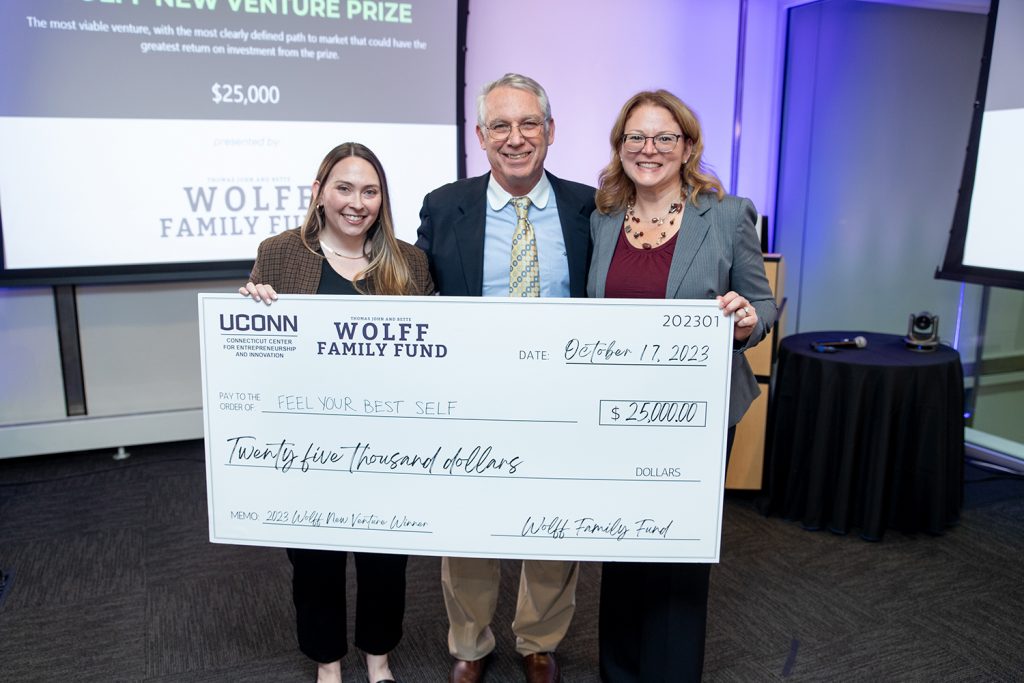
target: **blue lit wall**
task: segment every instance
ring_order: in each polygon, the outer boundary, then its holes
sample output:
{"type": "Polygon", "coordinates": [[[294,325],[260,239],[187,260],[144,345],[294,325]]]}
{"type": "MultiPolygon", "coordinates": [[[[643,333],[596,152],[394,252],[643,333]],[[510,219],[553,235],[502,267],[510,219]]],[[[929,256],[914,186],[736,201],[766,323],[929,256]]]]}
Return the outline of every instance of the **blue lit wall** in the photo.
{"type": "MultiPolygon", "coordinates": [[[[940,315],[940,333],[945,342],[954,338],[961,284],[933,280],[934,269],[941,261],[952,219],[969,130],[986,22],[983,14],[941,11],[848,0],[830,0],[791,9],[776,221],[776,249],[787,258],[788,332],[816,330],[862,330],[905,334],[909,313],[926,309],[940,315]]],[[[978,288],[968,288],[966,300],[969,316],[977,317],[978,288]]],[[[977,323],[968,319],[966,326],[975,331],[977,323]]]]}

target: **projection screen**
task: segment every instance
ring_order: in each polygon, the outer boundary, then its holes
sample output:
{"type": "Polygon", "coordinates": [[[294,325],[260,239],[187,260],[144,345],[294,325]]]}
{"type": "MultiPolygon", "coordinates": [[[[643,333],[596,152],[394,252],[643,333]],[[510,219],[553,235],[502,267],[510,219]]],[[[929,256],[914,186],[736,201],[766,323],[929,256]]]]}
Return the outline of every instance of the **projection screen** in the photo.
{"type": "Polygon", "coordinates": [[[957,206],[944,261],[936,277],[996,286],[1024,289],[1024,220],[1018,203],[1024,186],[1024,82],[1019,75],[1024,59],[1024,2],[1013,0],[1001,2],[992,0],[974,118],[957,206]]]}
{"type": "Polygon", "coordinates": [[[318,164],[329,149],[345,140],[365,143],[380,156],[388,178],[399,237],[414,242],[420,204],[427,191],[459,177],[462,61],[466,8],[463,0],[103,0],[4,0],[0,5],[0,282],[11,284],[160,280],[239,276],[247,273],[260,240],[301,224],[318,164]]]}

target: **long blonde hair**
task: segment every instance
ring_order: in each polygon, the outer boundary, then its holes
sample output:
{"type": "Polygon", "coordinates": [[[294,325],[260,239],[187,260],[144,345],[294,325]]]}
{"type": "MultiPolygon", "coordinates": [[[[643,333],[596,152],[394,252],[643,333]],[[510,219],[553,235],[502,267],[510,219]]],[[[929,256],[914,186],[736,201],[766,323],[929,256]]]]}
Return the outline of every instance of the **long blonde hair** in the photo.
{"type": "Polygon", "coordinates": [[[376,220],[367,232],[366,239],[369,245],[369,265],[352,280],[357,290],[362,291],[359,280],[365,280],[372,294],[406,294],[411,292],[411,271],[394,234],[394,227],[387,181],[381,162],[369,148],[359,143],[347,142],[339,145],[330,151],[321,162],[316,178],[318,190],[311,198],[307,214],[300,230],[300,236],[307,249],[319,254],[319,237],[325,226],[323,209],[319,202],[319,195],[331,171],[338,162],[349,157],[356,157],[366,160],[374,169],[380,181],[382,202],[376,220]]]}
{"type": "Polygon", "coordinates": [[[689,159],[682,165],[680,173],[683,189],[688,192],[688,200],[696,206],[700,195],[714,192],[720,201],[725,194],[722,184],[712,172],[704,167],[702,156],[704,146],[702,132],[698,119],[689,107],[673,94],[665,90],[639,92],[630,98],[623,106],[614,124],[609,138],[612,152],[610,162],[602,171],[599,177],[599,188],[596,195],[596,206],[602,213],[609,214],[624,210],[635,199],[635,186],[623,169],[620,153],[626,122],[634,110],[642,105],[653,105],[666,109],[678,123],[686,141],[693,145],[689,159]]]}

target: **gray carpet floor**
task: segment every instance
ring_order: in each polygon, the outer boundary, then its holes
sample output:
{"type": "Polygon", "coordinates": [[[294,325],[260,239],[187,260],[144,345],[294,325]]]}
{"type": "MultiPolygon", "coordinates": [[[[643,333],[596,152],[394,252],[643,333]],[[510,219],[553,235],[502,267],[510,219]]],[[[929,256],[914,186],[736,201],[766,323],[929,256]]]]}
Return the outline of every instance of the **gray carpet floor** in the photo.
{"type": "MultiPolygon", "coordinates": [[[[310,681],[314,667],[297,651],[290,598],[290,566],[282,550],[209,544],[202,442],[186,442],[134,448],[128,460],[114,461],[106,451],[0,461],[0,570],[8,576],[0,598],[0,681],[310,681]]],[[[960,524],[939,537],[889,532],[880,544],[825,532],[807,532],[792,522],[760,516],[750,496],[727,495],[721,562],[712,572],[705,681],[1024,681],[1024,482],[967,467],[966,506],[960,524]]],[[[401,683],[434,683],[447,680],[446,621],[439,585],[439,558],[410,558],[405,636],[391,661],[401,683]]],[[[579,585],[577,617],[559,653],[566,683],[597,681],[597,605],[600,565],[584,564],[579,585]]],[[[503,564],[504,579],[496,623],[498,647],[487,682],[522,681],[509,630],[519,564],[511,560],[503,564]]],[[[345,661],[347,681],[366,681],[360,658],[352,651],[345,661]]]]}

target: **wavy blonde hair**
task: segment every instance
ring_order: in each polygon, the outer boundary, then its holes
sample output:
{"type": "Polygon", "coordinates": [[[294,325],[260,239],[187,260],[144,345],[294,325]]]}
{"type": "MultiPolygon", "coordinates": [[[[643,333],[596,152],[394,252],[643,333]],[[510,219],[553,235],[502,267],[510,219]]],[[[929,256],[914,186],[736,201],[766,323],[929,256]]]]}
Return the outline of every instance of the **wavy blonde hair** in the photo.
{"type": "Polygon", "coordinates": [[[714,193],[720,201],[726,195],[720,181],[702,162],[704,144],[700,124],[696,116],[689,107],[673,94],[665,90],[639,92],[631,97],[623,106],[614,124],[609,138],[612,151],[611,160],[599,175],[599,186],[596,196],[596,205],[601,212],[607,214],[623,211],[635,198],[635,186],[623,169],[620,153],[626,122],[634,110],[643,105],[657,106],[668,110],[678,124],[686,140],[692,144],[691,155],[680,171],[683,189],[688,188],[688,201],[697,206],[700,194],[714,193]]]}
{"type": "Polygon", "coordinates": [[[300,230],[300,236],[306,248],[320,255],[319,236],[325,228],[323,207],[319,204],[319,196],[334,166],[340,161],[349,157],[359,157],[371,164],[378,176],[381,188],[381,206],[376,220],[367,232],[366,241],[369,246],[369,265],[352,279],[357,291],[364,291],[358,280],[365,280],[370,293],[377,294],[398,295],[410,293],[412,284],[411,271],[395,237],[388,185],[382,164],[374,153],[367,147],[359,143],[347,142],[339,145],[330,151],[320,164],[316,178],[318,190],[311,198],[305,219],[300,230]]]}

